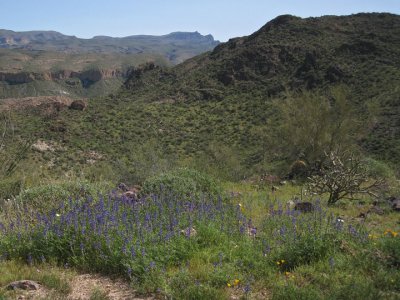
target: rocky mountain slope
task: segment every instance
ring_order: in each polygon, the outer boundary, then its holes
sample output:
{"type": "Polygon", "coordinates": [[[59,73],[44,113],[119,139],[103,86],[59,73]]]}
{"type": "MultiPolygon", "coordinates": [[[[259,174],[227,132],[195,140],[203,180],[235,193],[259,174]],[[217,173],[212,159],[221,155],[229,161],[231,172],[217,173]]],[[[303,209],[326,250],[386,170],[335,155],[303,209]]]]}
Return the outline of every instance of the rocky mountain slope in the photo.
{"type": "MultiPolygon", "coordinates": [[[[359,106],[361,115],[366,106],[373,105],[378,111],[374,125],[370,133],[361,143],[369,152],[394,161],[400,160],[400,89],[400,16],[382,13],[362,13],[349,16],[330,16],[302,19],[298,17],[287,15],[280,16],[271,21],[250,36],[232,39],[218,46],[211,52],[193,58],[171,69],[156,68],[137,76],[134,72],[126,83],[126,91],[123,95],[133,100],[158,101],[162,99],[170,99],[177,102],[214,102],[225,101],[227,107],[226,99],[234,98],[240,108],[241,114],[245,110],[252,111],[258,101],[278,97],[288,91],[303,90],[318,91],[341,85],[350,90],[350,101],[359,106]]],[[[257,116],[252,124],[257,126],[257,116]]]]}

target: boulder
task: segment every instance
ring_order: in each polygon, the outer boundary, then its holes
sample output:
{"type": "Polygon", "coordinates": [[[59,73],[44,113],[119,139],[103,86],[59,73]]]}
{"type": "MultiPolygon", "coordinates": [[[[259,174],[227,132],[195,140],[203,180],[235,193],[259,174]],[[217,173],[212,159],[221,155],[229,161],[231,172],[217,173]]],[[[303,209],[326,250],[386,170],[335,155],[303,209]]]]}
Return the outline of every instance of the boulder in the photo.
{"type": "Polygon", "coordinates": [[[369,215],[371,213],[373,213],[378,215],[382,215],[384,214],[384,210],[381,208],[377,206],[374,206],[368,210],[369,215]]]}
{"type": "Polygon", "coordinates": [[[77,100],[73,101],[69,106],[69,109],[77,110],[82,111],[87,107],[86,103],[82,100],[77,100]]]}
{"type": "Polygon", "coordinates": [[[311,212],[314,211],[314,205],[310,202],[298,202],[300,203],[296,203],[294,207],[294,210],[303,212],[303,213],[307,212],[311,212]]]}
{"type": "Polygon", "coordinates": [[[120,183],[118,186],[118,187],[121,191],[126,192],[130,189],[129,188],[125,183],[120,183]]]}
{"type": "Polygon", "coordinates": [[[393,201],[392,202],[392,209],[395,211],[400,211],[400,199],[398,199],[400,198],[396,199],[393,201]]]}
{"type": "Polygon", "coordinates": [[[38,290],[40,286],[40,284],[34,281],[28,280],[20,280],[18,281],[14,281],[7,285],[6,289],[9,290],[15,290],[19,289],[26,290],[38,290]]]}

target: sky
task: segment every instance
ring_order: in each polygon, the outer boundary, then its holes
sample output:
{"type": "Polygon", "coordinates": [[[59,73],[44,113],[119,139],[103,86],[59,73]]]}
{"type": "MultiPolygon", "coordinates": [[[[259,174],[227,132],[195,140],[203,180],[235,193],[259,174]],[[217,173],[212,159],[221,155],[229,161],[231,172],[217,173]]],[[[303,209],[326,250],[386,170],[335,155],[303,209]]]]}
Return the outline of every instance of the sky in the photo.
{"type": "Polygon", "coordinates": [[[387,12],[400,14],[400,0],[286,0],[118,0],[70,0],[66,1],[58,0],[0,0],[0,28],[18,31],[41,30],[54,30],[69,35],[74,35],[81,38],[90,38],[97,35],[106,35],[116,37],[120,37],[140,34],[161,35],[177,31],[199,32],[203,34],[212,34],[216,40],[226,41],[230,38],[251,34],[276,16],[284,14],[290,14],[302,17],[316,17],[324,15],[345,15],[361,12],[387,12]]]}

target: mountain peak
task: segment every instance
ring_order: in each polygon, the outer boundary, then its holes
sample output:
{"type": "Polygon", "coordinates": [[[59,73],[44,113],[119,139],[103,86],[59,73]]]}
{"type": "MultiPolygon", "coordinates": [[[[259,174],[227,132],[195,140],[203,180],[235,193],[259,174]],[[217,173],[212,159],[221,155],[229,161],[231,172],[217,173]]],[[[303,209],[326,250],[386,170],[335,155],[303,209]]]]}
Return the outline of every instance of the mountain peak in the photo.
{"type": "Polygon", "coordinates": [[[196,40],[200,41],[217,42],[213,39],[215,38],[210,34],[204,36],[197,31],[193,32],[173,32],[169,34],[166,35],[166,37],[173,38],[179,40],[196,40]]]}

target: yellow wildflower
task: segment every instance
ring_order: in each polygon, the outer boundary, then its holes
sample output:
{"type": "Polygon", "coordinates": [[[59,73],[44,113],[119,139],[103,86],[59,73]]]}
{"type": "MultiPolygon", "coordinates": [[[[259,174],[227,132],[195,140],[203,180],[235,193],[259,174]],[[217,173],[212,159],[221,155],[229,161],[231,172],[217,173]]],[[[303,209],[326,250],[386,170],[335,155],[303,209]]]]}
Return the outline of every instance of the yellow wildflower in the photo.
{"type": "Polygon", "coordinates": [[[231,285],[228,281],[227,286],[230,287],[231,287],[231,285]]]}
{"type": "Polygon", "coordinates": [[[286,261],[282,259],[282,260],[277,261],[276,264],[279,265],[283,265],[285,262],[286,261]]]}
{"type": "Polygon", "coordinates": [[[239,284],[240,280],[239,279],[235,279],[234,282],[234,286],[237,286],[239,284]]]}
{"type": "Polygon", "coordinates": [[[384,233],[385,236],[389,234],[393,237],[396,237],[398,234],[399,233],[391,230],[392,229],[387,229],[384,233]]]}

